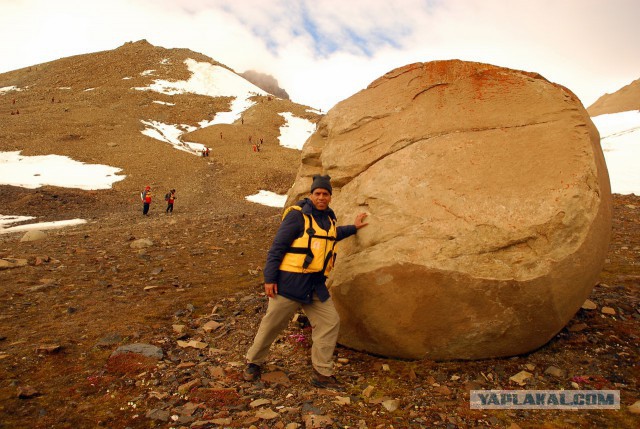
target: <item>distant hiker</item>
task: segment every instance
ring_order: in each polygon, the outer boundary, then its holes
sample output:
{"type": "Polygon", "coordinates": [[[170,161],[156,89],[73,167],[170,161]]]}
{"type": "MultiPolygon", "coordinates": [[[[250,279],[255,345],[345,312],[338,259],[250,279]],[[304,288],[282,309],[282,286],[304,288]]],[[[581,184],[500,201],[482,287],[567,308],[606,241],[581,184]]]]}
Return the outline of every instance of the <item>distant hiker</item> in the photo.
{"type": "Polygon", "coordinates": [[[260,379],[261,367],[267,360],[269,349],[296,311],[301,307],[313,326],[312,337],[311,360],[314,371],[311,384],[317,387],[339,390],[341,386],[334,376],[333,356],[338,336],[340,320],[326,285],[326,278],[333,267],[335,243],[357,233],[357,230],[367,225],[365,221],[366,213],[357,214],[354,224],[345,226],[336,226],[336,217],[330,206],[332,191],[329,176],[316,175],[313,179],[310,196],[288,208],[268,252],[264,269],[265,293],[268,298],[268,307],[262,319],[254,340],[246,355],[247,366],[243,373],[244,380],[254,382],[260,379]]]}
{"type": "Polygon", "coordinates": [[[201,156],[204,157],[206,156],[206,153],[204,147],[201,152],[201,156]]]}
{"type": "Polygon", "coordinates": [[[205,152],[205,156],[208,157],[209,157],[210,149],[207,147],[206,146],[205,152]]]}
{"type": "Polygon", "coordinates": [[[244,124],[244,120],[245,119],[241,118],[241,124],[244,124]]]}
{"type": "Polygon", "coordinates": [[[167,201],[167,205],[166,212],[168,214],[173,212],[173,208],[175,199],[177,198],[175,195],[175,189],[173,189],[165,195],[165,201],[167,201]]]}
{"type": "Polygon", "coordinates": [[[144,190],[144,191],[141,192],[141,199],[143,203],[143,215],[147,215],[149,211],[149,209],[151,202],[151,197],[152,197],[151,193],[150,186],[146,186],[144,190]]]}
{"type": "Polygon", "coordinates": [[[221,131],[220,133],[220,139],[222,140],[223,139],[223,135],[221,131]]]}
{"type": "Polygon", "coordinates": [[[257,152],[257,145],[255,144],[252,145],[253,152],[257,152]]]}

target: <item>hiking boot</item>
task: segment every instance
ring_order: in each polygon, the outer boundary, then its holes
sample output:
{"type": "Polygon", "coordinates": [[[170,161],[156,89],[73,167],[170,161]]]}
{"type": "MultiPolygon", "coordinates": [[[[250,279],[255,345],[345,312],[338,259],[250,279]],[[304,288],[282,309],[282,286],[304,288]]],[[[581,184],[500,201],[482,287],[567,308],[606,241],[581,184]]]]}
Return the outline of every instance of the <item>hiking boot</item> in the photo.
{"type": "Polygon", "coordinates": [[[245,381],[252,382],[256,381],[260,378],[261,374],[261,369],[259,365],[253,363],[249,363],[243,372],[243,378],[245,381]]]}
{"type": "Polygon", "coordinates": [[[325,376],[316,372],[315,373],[311,380],[311,384],[316,387],[320,388],[325,389],[340,391],[344,390],[344,386],[333,376],[325,376]]]}

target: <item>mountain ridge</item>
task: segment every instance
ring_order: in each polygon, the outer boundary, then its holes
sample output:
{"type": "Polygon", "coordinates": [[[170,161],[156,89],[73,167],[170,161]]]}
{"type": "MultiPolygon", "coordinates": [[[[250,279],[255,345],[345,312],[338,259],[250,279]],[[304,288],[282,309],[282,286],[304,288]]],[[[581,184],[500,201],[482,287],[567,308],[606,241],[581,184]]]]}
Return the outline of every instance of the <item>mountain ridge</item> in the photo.
{"type": "Polygon", "coordinates": [[[640,110],[640,79],[638,79],[623,87],[611,94],[605,94],[598,98],[592,105],[587,108],[588,113],[593,117],[604,114],[618,113],[635,110],[640,110]]]}

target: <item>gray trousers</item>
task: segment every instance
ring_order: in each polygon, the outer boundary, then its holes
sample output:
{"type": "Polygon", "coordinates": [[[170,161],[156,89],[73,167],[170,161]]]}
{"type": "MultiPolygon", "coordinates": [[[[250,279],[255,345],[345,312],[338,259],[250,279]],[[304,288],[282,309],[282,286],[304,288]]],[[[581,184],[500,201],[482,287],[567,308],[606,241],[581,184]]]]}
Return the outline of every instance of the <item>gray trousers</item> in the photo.
{"type": "Polygon", "coordinates": [[[289,322],[300,306],[312,324],[312,348],[311,353],[312,365],[317,372],[326,376],[332,376],[334,367],[333,356],[339,332],[340,319],[331,298],[322,303],[314,293],[312,304],[303,304],[278,295],[270,299],[266,313],[261,322],[253,343],[246,355],[247,362],[260,365],[265,362],[271,345],[282,331],[287,327],[289,322]]]}

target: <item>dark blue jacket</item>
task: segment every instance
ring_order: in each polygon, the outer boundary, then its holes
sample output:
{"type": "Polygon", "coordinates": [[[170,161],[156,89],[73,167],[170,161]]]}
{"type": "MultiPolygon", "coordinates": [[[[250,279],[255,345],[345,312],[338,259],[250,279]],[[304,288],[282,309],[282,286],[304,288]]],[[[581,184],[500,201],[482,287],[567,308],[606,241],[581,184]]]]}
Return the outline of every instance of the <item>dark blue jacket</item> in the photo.
{"type": "MultiPolygon", "coordinates": [[[[291,210],[284,218],[277,232],[272,245],[268,252],[264,272],[265,283],[276,283],[278,287],[278,295],[303,303],[311,303],[314,291],[320,300],[324,302],[329,298],[329,293],[326,287],[326,278],[322,272],[312,273],[295,273],[278,270],[284,257],[294,240],[302,236],[304,232],[304,218],[303,213],[312,215],[320,227],[327,231],[330,227],[330,218],[336,219],[333,209],[320,210],[316,209],[308,198],[295,204],[303,208],[301,212],[297,210],[291,210]]],[[[337,226],[337,242],[354,234],[358,231],[356,225],[337,226]]]]}

